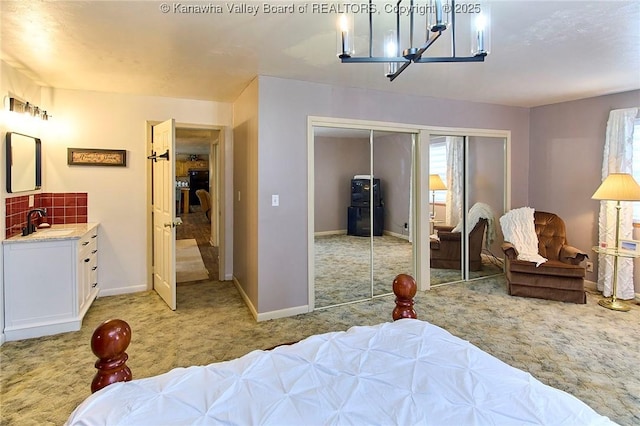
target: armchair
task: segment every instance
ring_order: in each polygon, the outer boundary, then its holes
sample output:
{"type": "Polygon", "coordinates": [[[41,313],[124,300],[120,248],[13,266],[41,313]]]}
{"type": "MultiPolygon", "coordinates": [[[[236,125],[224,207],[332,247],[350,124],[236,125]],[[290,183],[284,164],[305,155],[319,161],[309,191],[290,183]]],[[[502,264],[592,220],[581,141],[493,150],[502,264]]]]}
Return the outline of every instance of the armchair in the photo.
{"type": "Polygon", "coordinates": [[[587,302],[584,287],[585,267],[580,265],[588,255],[567,244],[565,224],[562,219],[553,213],[534,211],[534,217],[535,231],[538,238],[538,253],[549,260],[538,266],[533,262],[518,260],[518,251],[512,243],[508,242],[503,243],[502,249],[505,254],[506,277],[508,284],[508,294],[515,296],[530,297],[583,304],[587,302]]]}
{"type": "MultiPolygon", "coordinates": [[[[461,269],[461,232],[450,232],[455,228],[452,226],[433,226],[437,231],[438,239],[430,239],[431,257],[430,267],[434,268],[443,269],[461,269]]],[[[488,222],[488,219],[480,218],[469,234],[469,271],[478,271],[482,269],[481,253],[483,244],[483,239],[488,222]]]]}

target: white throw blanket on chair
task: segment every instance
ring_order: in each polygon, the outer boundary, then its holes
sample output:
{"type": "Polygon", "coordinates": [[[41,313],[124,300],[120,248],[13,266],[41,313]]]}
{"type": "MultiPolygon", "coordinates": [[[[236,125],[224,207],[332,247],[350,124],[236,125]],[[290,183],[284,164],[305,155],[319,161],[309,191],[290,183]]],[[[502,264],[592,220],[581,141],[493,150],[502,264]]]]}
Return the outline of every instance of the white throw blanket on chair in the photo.
{"type": "Polygon", "coordinates": [[[535,231],[534,214],[534,209],[529,207],[522,207],[508,212],[500,218],[500,223],[504,236],[504,240],[509,242],[514,245],[518,253],[517,259],[520,260],[534,262],[538,266],[548,260],[541,256],[538,251],[538,239],[535,231]]]}
{"type": "MultiPolygon", "coordinates": [[[[484,241],[485,247],[488,249],[495,239],[496,236],[493,211],[488,204],[477,202],[470,209],[467,217],[468,223],[468,234],[472,231],[481,218],[487,219],[487,227],[485,231],[485,237],[484,241]]],[[[451,232],[461,232],[462,228],[462,222],[461,220],[451,232]]]]}

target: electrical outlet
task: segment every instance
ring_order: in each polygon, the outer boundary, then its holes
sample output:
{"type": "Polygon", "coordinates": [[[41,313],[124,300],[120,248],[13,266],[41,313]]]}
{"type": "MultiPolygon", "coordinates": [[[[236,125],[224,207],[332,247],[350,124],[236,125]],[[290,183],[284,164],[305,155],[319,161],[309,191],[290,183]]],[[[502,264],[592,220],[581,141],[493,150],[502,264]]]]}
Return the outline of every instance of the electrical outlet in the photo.
{"type": "Polygon", "coordinates": [[[586,264],[586,271],[589,272],[593,272],[593,262],[589,261],[587,261],[586,264]]]}

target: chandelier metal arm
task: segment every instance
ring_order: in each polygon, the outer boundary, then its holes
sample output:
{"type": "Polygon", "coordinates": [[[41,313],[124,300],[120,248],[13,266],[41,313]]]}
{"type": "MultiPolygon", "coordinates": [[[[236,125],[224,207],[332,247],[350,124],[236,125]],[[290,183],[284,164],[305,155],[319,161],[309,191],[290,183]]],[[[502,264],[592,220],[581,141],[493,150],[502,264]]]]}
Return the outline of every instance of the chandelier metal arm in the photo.
{"type": "MultiPolygon", "coordinates": [[[[401,64],[395,72],[386,76],[392,81],[396,78],[412,63],[421,63],[484,62],[487,55],[487,51],[482,51],[472,56],[462,57],[456,56],[456,12],[451,13],[451,55],[444,57],[423,57],[424,54],[442,34],[448,27],[445,23],[431,28],[431,34],[423,45],[419,48],[413,47],[414,23],[414,0],[410,1],[409,26],[409,32],[410,46],[402,51],[402,56],[390,57],[383,56],[379,57],[373,56],[373,0],[369,0],[369,31],[368,56],[358,57],[351,56],[346,50],[343,43],[343,48],[342,53],[338,55],[342,63],[397,63],[401,64]]],[[[403,0],[397,0],[396,25],[396,39],[397,45],[399,45],[401,32],[400,19],[400,5],[403,0]]],[[[450,9],[456,11],[455,0],[451,0],[450,9]]]]}

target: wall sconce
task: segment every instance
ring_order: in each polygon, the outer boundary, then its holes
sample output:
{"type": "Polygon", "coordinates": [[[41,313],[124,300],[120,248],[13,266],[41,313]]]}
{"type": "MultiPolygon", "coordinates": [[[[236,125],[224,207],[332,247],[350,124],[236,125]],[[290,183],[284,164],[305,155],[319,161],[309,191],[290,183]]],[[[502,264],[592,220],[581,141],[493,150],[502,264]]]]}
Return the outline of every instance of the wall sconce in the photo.
{"type": "Polygon", "coordinates": [[[28,102],[24,102],[10,96],[9,101],[9,111],[18,113],[22,113],[27,114],[33,117],[39,118],[46,121],[53,116],[48,114],[46,110],[43,110],[36,106],[28,102]]]}

